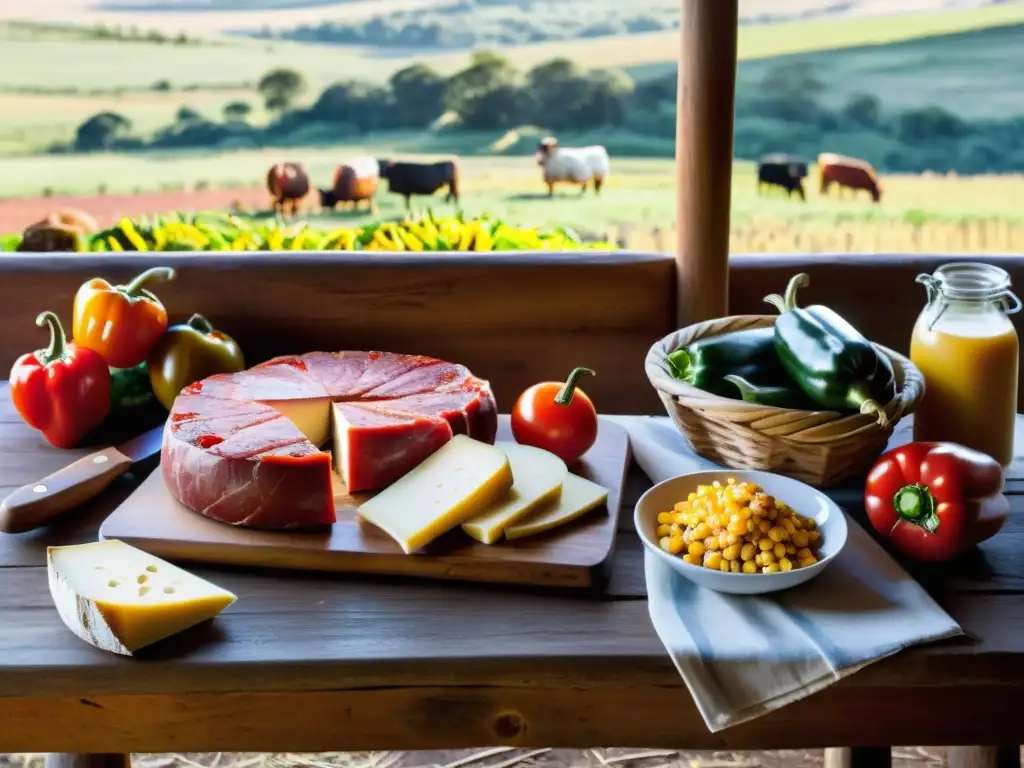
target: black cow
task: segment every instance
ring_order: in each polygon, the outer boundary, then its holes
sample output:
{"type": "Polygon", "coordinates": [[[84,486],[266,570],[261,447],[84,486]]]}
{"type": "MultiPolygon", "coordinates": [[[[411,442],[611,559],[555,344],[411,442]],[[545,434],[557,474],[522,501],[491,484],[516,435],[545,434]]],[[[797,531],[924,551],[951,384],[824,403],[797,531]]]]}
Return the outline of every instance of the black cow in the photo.
{"type": "Polygon", "coordinates": [[[389,191],[401,195],[405,198],[406,208],[410,209],[410,196],[415,195],[433,195],[439,188],[448,187],[447,202],[459,202],[459,171],[456,161],[446,161],[429,164],[380,160],[380,177],[388,181],[389,191]]]}
{"type": "Polygon", "coordinates": [[[806,196],[802,180],[808,175],[807,163],[797,158],[783,154],[773,154],[763,157],[758,163],[758,194],[761,195],[763,185],[777,186],[786,190],[789,197],[794,192],[798,193],[801,199],[806,201],[806,196]]]}

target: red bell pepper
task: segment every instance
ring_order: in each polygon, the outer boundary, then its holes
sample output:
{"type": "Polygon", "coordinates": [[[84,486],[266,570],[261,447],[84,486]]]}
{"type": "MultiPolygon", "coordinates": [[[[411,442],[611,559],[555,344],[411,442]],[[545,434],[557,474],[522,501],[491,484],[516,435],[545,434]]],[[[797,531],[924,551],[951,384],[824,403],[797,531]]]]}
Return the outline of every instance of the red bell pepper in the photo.
{"type": "Polygon", "coordinates": [[[35,320],[38,327],[49,326],[51,339],[47,349],[25,354],[16,361],[9,376],[12,402],[25,422],[43,433],[48,442],[59,448],[72,448],[107,416],[110,405],[111,374],[106,361],[97,352],[68,343],[59,319],[53,312],[44,312],[35,320]]]}
{"type": "Polygon", "coordinates": [[[1009,504],[1002,492],[1004,479],[1002,467],[996,460],[980,452],[952,443],[916,442],[894,449],[881,456],[868,475],[865,496],[867,514],[874,528],[899,551],[915,560],[936,562],[950,560],[970,547],[991,537],[999,531],[1009,515],[1009,504]]]}

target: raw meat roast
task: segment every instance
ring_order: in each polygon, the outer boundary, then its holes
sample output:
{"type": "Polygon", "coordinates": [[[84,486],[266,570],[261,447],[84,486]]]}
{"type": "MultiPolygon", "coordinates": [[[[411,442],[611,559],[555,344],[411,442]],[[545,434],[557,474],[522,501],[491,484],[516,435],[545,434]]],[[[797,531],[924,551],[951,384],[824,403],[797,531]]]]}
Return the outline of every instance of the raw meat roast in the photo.
{"type": "Polygon", "coordinates": [[[284,529],[326,525],[335,522],[331,463],[352,492],[380,490],[408,472],[458,433],[493,444],[497,428],[497,410],[489,383],[472,375],[465,367],[428,357],[378,352],[315,352],[303,355],[276,358],[240,373],[211,376],[186,388],[175,401],[164,432],[161,467],[170,494],[188,508],[222,523],[270,529],[284,529]],[[330,442],[330,452],[320,449],[330,442]]]}

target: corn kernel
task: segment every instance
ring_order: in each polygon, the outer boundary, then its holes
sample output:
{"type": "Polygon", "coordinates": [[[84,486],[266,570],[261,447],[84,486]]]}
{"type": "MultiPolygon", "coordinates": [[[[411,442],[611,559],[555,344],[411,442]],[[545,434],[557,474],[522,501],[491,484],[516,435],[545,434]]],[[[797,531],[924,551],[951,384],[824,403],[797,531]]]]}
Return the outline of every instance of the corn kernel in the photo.
{"type": "Polygon", "coordinates": [[[777,563],[773,563],[762,568],[762,573],[776,573],[780,572],[780,567],[777,563]]]}
{"type": "Polygon", "coordinates": [[[686,502],[679,502],[673,506],[673,511],[677,513],[682,513],[690,510],[689,504],[686,502]]]}
{"type": "Polygon", "coordinates": [[[707,568],[714,569],[718,569],[721,562],[725,562],[720,552],[708,552],[704,558],[704,564],[707,568]]]}
{"type": "Polygon", "coordinates": [[[768,535],[771,540],[775,542],[783,542],[787,537],[787,533],[783,527],[775,526],[769,530],[768,535]]]}
{"type": "Polygon", "coordinates": [[[741,548],[741,559],[745,561],[749,561],[753,559],[756,553],[757,547],[751,542],[745,542],[741,548]]]}
{"type": "Polygon", "coordinates": [[[669,551],[673,554],[677,554],[683,551],[684,543],[681,535],[679,536],[671,536],[669,542],[669,551]]]}
{"type": "Polygon", "coordinates": [[[808,558],[803,558],[799,560],[799,566],[802,568],[807,567],[813,565],[818,561],[813,555],[808,558]]]}
{"type": "Polygon", "coordinates": [[[702,563],[702,558],[703,557],[691,554],[685,554],[682,559],[686,562],[690,564],[700,566],[702,563]]]}
{"type": "Polygon", "coordinates": [[[787,519],[783,521],[783,526],[786,531],[791,535],[795,533],[797,529],[792,519],[787,519]]]}
{"type": "Polygon", "coordinates": [[[761,564],[766,566],[767,565],[774,563],[776,559],[772,551],[766,551],[761,553],[761,564]]]}
{"type": "Polygon", "coordinates": [[[812,518],[801,518],[803,523],[803,527],[809,531],[814,529],[816,526],[816,521],[812,518]]]}
{"type": "Polygon", "coordinates": [[[758,543],[759,548],[763,551],[768,551],[772,550],[774,546],[774,542],[770,538],[764,537],[759,540],[758,543]]]}
{"type": "Polygon", "coordinates": [[[812,530],[807,533],[809,543],[813,544],[817,542],[820,538],[820,534],[817,530],[812,530]]]}
{"type": "Polygon", "coordinates": [[[673,517],[671,513],[664,512],[658,514],[657,519],[658,524],[668,524],[672,522],[673,517]]]}
{"type": "Polygon", "coordinates": [[[740,559],[741,550],[741,546],[737,543],[724,549],[722,554],[725,559],[730,561],[734,561],[740,559]]]}
{"type": "Polygon", "coordinates": [[[774,546],[772,551],[776,559],[780,559],[786,555],[785,545],[781,542],[777,542],[774,546]]]}
{"type": "Polygon", "coordinates": [[[716,551],[719,549],[718,536],[710,536],[704,539],[705,548],[709,551],[716,551]]]}
{"type": "Polygon", "coordinates": [[[704,543],[699,541],[692,541],[689,545],[688,549],[688,553],[695,556],[703,556],[706,550],[704,543]]]}
{"type": "Polygon", "coordinates": [[[782,571],[789,571],[793,569],[793,565],[791,561],[785,557],[779,559],[778,565],[782,571]]]}
{"type": "Polygon", "coordinates": [[[766,534],[770,531],[772,527],[771,523],[767,520],[764,519],[759,522],[758,527],[761,533],[766,534]]]}
{"type": "Polygon", "coordinates": [[[739,519],[738,516],[734,516],[734,520],[730,522],[727,529],[730,534],[737,535],[744,535],[747,531],[747,525],[745,521],[739,519]]]}
{"type": "Polygon", "coordinates": [[[731,566],[730,561],[724,559],[720,561],[719,570],[725,572],[729,572],[731,566]]]}
{"type": "Polygon", "coordinates": [[[675,515],[672,522],[678,525],[683,526],[688,525],[688,514],[680,512],[675,515]]]}
{"type": "Polygon", "coordinates": [[[814,555],[809,548],[804,547],[797,550],[796,555],[798,559],[802,560],[807,558],[814,557],[814,555]]]}
{"type": "Polygon", "coordinates": [[[679,524],[673,522],[670,524],[670,528],[671,534],[669,535],[681,534],[682,529],[679,524]]]}
{"type": "Polygon", "coordinates": [[[656,530],[656,536],[661,537],[668,536],[670,533],[670,526],[662,524],[658,526],[656,530]]]}
{"type": "Polygon", "coordinates": [[[788,555],[793,555],[796,553],[797,549],[792,543],[785,543],[785,553],[788,555]]]}
{"type": "Polygon", "coordinates": [[[735,561],[730,561],[729,566],[731,573],[741,573],[741,564],[739,560],[733,560],[735,561]]]}
{"type": "Polygon", "coordinates": [[[695,526],[694,533],[695,537],[701,539],[707,538],[711,533],[709,526],[705,522],[701,522],[695,526]]]}
{"type": "Polygon", "coordinates": [[[754,562],[749,560],[742,563],[742,573],[748,574],[752,574],[757,573],[758,567],[754,562]]]}
{"type": "Polygon", "coordinates": [[[801,531],[797,531],[792,538],[794,544],[799,548],[803,548],[807,546],[810,539],[808,532],[801,531]]]}

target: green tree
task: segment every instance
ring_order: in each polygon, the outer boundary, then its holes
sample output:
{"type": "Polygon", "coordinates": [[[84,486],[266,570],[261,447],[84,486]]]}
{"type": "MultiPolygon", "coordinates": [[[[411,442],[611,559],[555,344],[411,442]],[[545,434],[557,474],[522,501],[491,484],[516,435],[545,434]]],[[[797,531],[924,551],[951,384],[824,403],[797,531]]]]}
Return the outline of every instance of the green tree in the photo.
{"type": "Polygon", "coordinates": [[[203,120],[201,114],[196,110],[188,106],[181,106],[177,111],[175,117],[175,122],[180,123],[190,123],[203,120]]]}
{"type": "Polygon", "coordinates": [[[859,126],[867,127],[878,126],[881,110],[880,100],[875,95],[864,93],[858,93],[851,96],[842,109],[842,116],[848,120],[859,126]]]}
{"type": "Polygon", "coordinates": [[[496,89],[515,85],[517,73],[509,60],[501,55],[486,51],[474,53],[469,66],[449,78],[444,85],[442,100],[445,108],[457,112],[463,119],[470,103],[481,98],[496,89]]]}
{"type": "Polygon", "coordinates": [[[389,85],[393,95],[399,120],[403,126],[414,127],[421,127],[429,125],[443,113],[444,107],[442,101],[445,88],[445,78],[426,64],[418,63],[399,70],[389,79],[389,85]]]}
{"type": "Polygon", "coordinates": [[[266,108],[273,112],[282,112],[290,108],[296,99],[306,91],[308,85],[303,75],[295,70],[287,68],[279,68],[269,72],[262,77],[257,86],[258,90],[264,99],[266,108]]]}
{"type": "Polygon", "coordinates": [[[80,124],[76,130],[75,149],[83,151],[93,151],[108,148],[114,140],[131,129],[131,123],[126,117],[114,112],[106,111],[95,114],[80,124]]]}
{"type": "Polygon", "coordinates": [[[252,112],[252,105],[244,101],[233,101],[226,104],[223,108],[223,113],[225,121],[230,122],[245,122],[252,112]]]}

